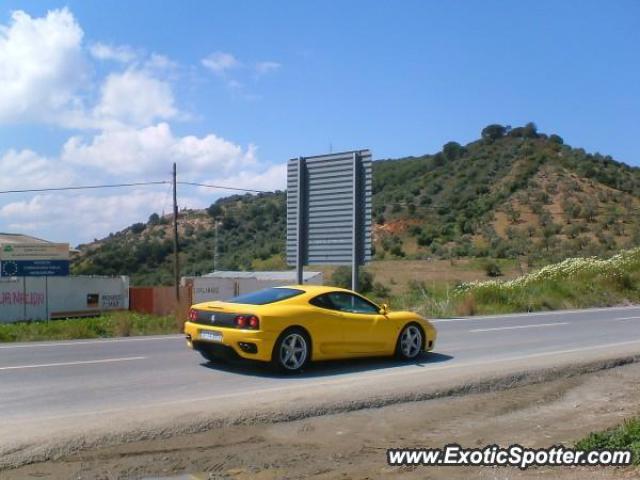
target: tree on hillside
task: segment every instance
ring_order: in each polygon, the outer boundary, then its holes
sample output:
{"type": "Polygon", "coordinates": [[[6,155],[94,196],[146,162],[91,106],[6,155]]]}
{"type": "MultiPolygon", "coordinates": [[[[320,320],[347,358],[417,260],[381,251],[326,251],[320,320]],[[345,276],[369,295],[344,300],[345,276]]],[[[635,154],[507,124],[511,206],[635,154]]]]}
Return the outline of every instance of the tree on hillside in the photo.
{"type": "Polygon", "coordinates": [[[549,137],[549,141],[553,143],[555,143],[561,145],[564,143],[563,138],[556,134],[551,134],[549,137]]]}
{"type": "Polygon", "coordinates": [[[154,225],[158,225],[160,222],[160,218],[158,214],[156,213],[152,213],[149,218],[148,220],[148,224],[154,226],[154,225]]]}
{"type": "Polygon", "coordinates": [[[491,142],[500,138],[504,137],[508,129],[504,126],[499,124],[492,124],[487,126],[481,131],[481,135],[482,139],[488,142],[491,142]]]}
{"type": "Polygon", "coordinates": [[[206,210],[208,215],[212,217],[213,218],[217,218],[221,216],[223,212],[222,207],[217,203],[212,203],[206,210]]]}
{"type": "Polygon", "coordinates": [[[442,151],[446,159],[450,161],[459,158],[464,153],[465,149],[458,143],[454,141],[450,141],[444,145],[442,151]]]}
{"type": "Polygon", "coordinates": [[[144,223],[141,223],[139,222],[132,225],[131,225],[130,229],[133,234],[138,234],[145,230],[146,226],[144,223]]]}
{"type": "Polygon", "coordinates": [[[526,138],[536,138],[538,137],[537,128],[536,124],[532,122],[529,122],[523,127],[522,136],[526,138]]]}
{"type": "Polygon", "coordinates": [[[518,209],[514,208],[513,204],[509,203],[505,208],[505,211],[508,217],[510,222],[513,224],[517,224],[519,221],[521,217],[521,213],[518,209]]]}

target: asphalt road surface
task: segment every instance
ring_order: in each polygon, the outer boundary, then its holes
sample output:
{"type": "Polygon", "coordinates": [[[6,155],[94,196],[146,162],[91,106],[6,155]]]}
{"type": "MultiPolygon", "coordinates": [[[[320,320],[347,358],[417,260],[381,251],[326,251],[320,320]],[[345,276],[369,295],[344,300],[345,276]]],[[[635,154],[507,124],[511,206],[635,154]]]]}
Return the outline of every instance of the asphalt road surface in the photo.
{"type": "MultiPolygon", "coordinates": [[[[37,430],[49,422],[86,425],[113,415],[155,408],[174,413],[198,402],[210,408],[244,399],[249,401],[282,391],[303,392],[335,383],[341,385],[340,395],[357,388],[363,378],[382,385],[401,378],[408,382],[446,376],[450,381],[472,370],[479,374],[491,372],[498,365],[519,364],[532,367],[544,360],[547,364],[570,354],[584,362],[597,354],[615,355],[617,351],[640,354],[640,307],[618,308],[435,320],[440,335],[435,352],[423,356],[418,362],[407,364],[388,359],[373,359],[315,364],[304,374],[292,377],[272,375],[267,368],[246,362],[228,365],[208,364],[196,353],[187,348],[181,335],[96,340],[0,344],[0,409],[3,421],[0,427],[0,437],[17,439],[20,433],[26,434],[28,425],[37,430]]],[[[368,392],[361,388],[360,395],[368,392]]]]}

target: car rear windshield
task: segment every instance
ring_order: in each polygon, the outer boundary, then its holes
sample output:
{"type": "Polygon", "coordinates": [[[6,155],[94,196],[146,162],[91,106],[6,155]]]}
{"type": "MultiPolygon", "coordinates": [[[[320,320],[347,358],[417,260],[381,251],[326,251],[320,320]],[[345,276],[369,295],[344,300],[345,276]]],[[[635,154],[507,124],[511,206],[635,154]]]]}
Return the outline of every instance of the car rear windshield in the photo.
{"type": "Polygon", "coordinates": [[[262,305],[272,303],[294,297],[305,292],[302,290],[287,288],[269,288],[238,296],[226,301],[230,303],[262,305]]]}

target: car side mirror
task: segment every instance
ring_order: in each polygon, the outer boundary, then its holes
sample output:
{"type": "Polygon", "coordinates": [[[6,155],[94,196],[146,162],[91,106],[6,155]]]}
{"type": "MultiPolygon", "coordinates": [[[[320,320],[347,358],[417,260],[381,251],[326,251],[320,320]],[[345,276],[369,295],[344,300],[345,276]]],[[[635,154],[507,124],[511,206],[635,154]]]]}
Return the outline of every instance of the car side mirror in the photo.
{"type": "Polygon", "coordinates": [[[382,304],[380,310],[380,314],[383,315],[387,315],[389,311],[389,306],[386,304],[382,304]]]}

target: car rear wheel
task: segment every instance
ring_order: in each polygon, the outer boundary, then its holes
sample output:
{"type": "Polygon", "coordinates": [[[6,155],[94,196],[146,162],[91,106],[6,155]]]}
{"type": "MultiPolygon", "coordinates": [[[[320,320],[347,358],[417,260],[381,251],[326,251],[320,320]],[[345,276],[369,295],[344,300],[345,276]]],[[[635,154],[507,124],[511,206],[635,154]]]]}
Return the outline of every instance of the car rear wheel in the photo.
{"type": "Polygon", "coordinates": [[[310,341],[306,333],[299,329],[293,329],[284,332],[277,341],[272,356],[272,363],[277,370],[288,373],[296,373],[301,371],[309,361],[311,352],[310,345],[310,341]]]}
{"type": "Polygon", "coordinates": [[[423,331],[415,324],[409,324],[404,327],[399,336],[396,351],[396,356],[403,360],[411,360],[417,358],[423,349],[424,341],[423,331]]]}

